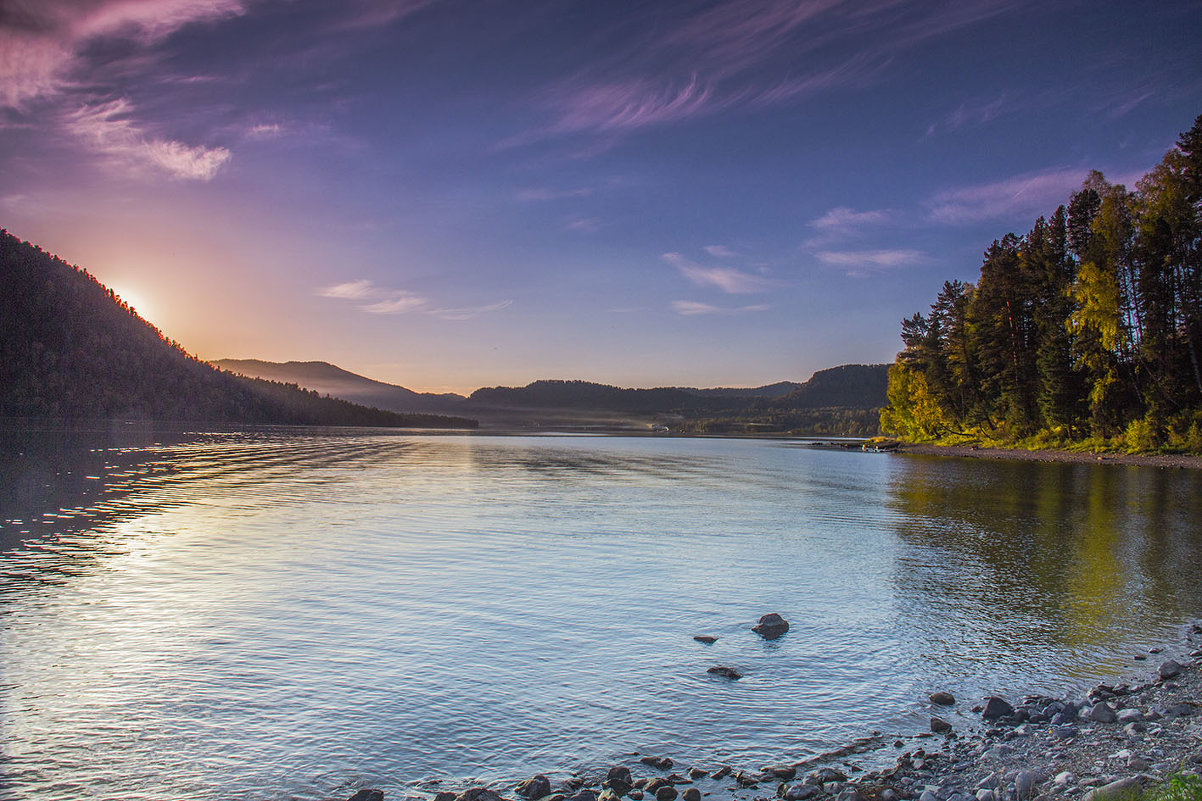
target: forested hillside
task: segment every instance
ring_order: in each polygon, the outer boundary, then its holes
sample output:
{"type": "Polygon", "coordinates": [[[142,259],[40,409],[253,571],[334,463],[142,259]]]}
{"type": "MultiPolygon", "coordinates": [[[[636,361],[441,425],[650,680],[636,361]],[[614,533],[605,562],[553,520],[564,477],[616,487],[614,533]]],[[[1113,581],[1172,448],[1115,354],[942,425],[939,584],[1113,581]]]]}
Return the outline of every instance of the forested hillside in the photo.
{"type": "Polygon", "coordinates": [[[222,372],[192,356],[145,321],[84,270],[75,267],[0,230],[0,395],[0,417],[119,418],[254,423],[463,427],[474,425],[474,421],[425,415],[402,415],[356,405],[283,384],[246,379],[222,372]]]}
{"type": "Polygon", "coordinates": [[[1094,171],[1070,199],[1021,237],[1010,233],[988,246],[976,284],[946,281],[927,314],[916,314],[901,325],[904,348],[889,372],[888,405],[881,415],[882,430],[915,441],[974,439],[1062,446],[1083,442],[1094,448],[1202,450],[1202,115],[1171,151],[1130,190],[1094,171]]]}

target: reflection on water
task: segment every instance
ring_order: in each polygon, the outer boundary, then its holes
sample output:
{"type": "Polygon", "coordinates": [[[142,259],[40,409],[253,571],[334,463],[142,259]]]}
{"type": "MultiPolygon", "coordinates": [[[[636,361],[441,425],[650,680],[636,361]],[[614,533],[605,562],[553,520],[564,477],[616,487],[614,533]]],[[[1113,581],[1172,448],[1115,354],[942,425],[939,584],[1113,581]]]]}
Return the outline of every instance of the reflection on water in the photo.
{"type": "Polygon", "coordinates": [[[1030,681],[1022,663],[1031,660],[1031,647],[1050,656],[1044,680],[1053,684],[1061,675],[1093,677],[1127,666],[1130,651],[1115,648],[1115,642],[1147,643],[1162,635],[1165,621],[1180,621],[1202,611],[1202,597],[1195,566],[1202,563],[1202,538],[1198,521],[1202,512],[1202,483],[1198,472],[1108,465],[1056,464],[912,458],[892,477],[890,505],[904,514],[896,530],[902,544],[896,576],[899,600],[920,610],[908,623],[923,632],[933,650],[930,661],[940,665],[962,652],[975,653],[981,669],[996,682],[1030,681]],[[931,598],[947,605],[946,615],[930,616],[931,598]]]}
{"type": "Polygon", "coordinates": [[[816,753],[874,728],[914,729],[926,694],[937,685],[965,698],[995,690],[1070,690],[1125,666],[1129,657],[1202,609],[1201,485],[1197,473],[1096,466],[912,458],[812,450],[781,442],[694,439],[441,436],[383,432],[269,430],[198,433],[131,431],[0,433],[0,783],[22,798],[328,798],[368,783],[395,797],[437,781],[508,781],[541,771],[595,770],[636,749],[708,764],[724,759],[745,766],[816,753]],[[766,611],[779,611],[794,624],[786,638],[767,644],[749,632],[750,624],[766,611]],[[737,667],[746,677],[733,683],[704,672],[715,663],[737,667]],[[720,637],[712,647],[691,640],[699,632],[720,637]]]}

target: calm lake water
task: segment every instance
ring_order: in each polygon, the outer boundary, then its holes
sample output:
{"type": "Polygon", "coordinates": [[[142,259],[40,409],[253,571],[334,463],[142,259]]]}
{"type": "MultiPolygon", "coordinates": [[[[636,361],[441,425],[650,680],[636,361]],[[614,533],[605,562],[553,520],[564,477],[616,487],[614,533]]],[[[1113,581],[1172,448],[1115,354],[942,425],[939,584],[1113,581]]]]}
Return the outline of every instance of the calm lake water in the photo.
{"type": "Polygon", "coordinates": [[[1179,624],[1202,611],[1202,475],[1198,471],[923,458],[818,450],[792,442],[677,438],[439,436],[395,432],[275,430],[165,438],[87,434],[4,435],[0,479],[0,794],[26,799],[343,799],[360,786],[380,787],[394,800],[413,790],[599,769],[636,752],[669,755],[682,764],[751,766],[812,755],[876,729],[911,732],[926,726],[926,694],[944,688],[967,700],[987,693],[1066,692],[1135,667],[1131,656],[1177,634],[1179,624]],[[776,611],[793,623],[785,638],[767,643],[748,630],[761,614],[776,611]],[[734,682],[705,673],[713,665],[734,666],[746,675],[734,682]],[[711,647],[693,641],[694,634],[716,635],[711,647]]]}

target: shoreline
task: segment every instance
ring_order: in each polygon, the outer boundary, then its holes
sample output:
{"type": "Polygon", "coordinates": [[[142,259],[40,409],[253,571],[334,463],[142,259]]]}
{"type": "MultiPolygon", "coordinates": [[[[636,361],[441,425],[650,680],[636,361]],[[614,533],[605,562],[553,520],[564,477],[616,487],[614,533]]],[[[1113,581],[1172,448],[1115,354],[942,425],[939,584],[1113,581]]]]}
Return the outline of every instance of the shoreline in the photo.
{"type": "MultiPolygon", "coordinates": [[[[1186,621],[1177,640],[1134,657],[1144,668],[1096,685],[1083,696],[958,699],[936,691],[929,698],[930,729],[901,735],[874,732],[820,755],[753,768],[721,764],[687,766],[675,763],[670,756],[633,754],[609,768],[554,781],[539,773],[525,779],[448,791],[420,783],[406,787],[405,801],[766,801],[777,798],[792,801],[1119,801],[1138,789],[1156,785],[1176,775],[1192,776],[1202,788],[1202,618],[1186,621]]],[[[360,789],[346,801],[385,801],[380,790],[360,789]]]]}
{"type": "Polygon", "coordinates": [[[901,443],[891,452],[906,455],[933,456],[1018,461],[1035,461],[1048,463],[1107,464],[1182,469],[1202,469],[1202,456],[1178,454],[1133,454],[1080,452],[1060,450],[1032,450],[968,446],[901,443]]]}

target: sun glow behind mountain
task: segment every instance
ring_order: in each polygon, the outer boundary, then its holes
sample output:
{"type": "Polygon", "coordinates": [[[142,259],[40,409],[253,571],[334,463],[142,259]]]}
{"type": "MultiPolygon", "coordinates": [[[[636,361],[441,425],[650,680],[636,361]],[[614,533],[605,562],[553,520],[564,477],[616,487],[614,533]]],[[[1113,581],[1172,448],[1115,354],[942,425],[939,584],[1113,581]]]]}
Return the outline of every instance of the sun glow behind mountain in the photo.
{"type": "Polygon", "coordinates": [[[140,288],[127,285],[110,284],[110,289],[141,318],[160,328],[163,321],[159,318],[160,310],[148,294],[140,288]]]}

